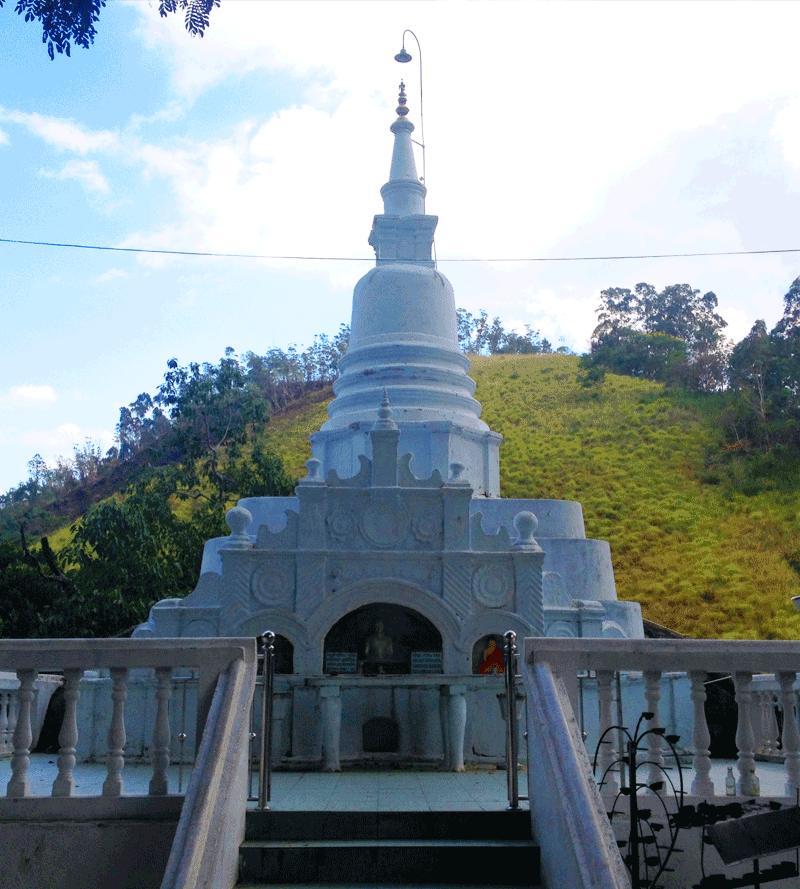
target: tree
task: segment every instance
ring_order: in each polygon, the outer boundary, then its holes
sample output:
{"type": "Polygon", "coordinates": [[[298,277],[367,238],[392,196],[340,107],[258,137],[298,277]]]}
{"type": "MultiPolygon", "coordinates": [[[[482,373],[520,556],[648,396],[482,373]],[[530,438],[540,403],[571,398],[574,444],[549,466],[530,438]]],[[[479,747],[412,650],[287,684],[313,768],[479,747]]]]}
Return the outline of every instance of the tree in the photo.
{"type": "Polygon", "coordinates": [[[475,327],[473,316],[464,309],[459,307],[456,311],[458,338],[459,345],[464,352],[469,353],[474,352],[473,343],[473,335],[475,327]]]}
{"type": "Polygon", "coordinates": [[[746,482],[753,491],[759,490],[764,483],[782,485],[794,491],[798,485],[800,456],[800,278],[796,278],[784,297],[784,315],[769,333],[763,320],[756,321],[748,335],[731,350],[729,369],[732,400],[722,417],[731,450],[744,450],[748,455],[744,464],[746,482]]]}
{"type": "Polygon", "coordinates": [[[761,424],[766,428],[767,416],[767,379],[773,358],[772,345],[764,320],[758,320],[754,324],[749,334],[733,348],[730,358],[730,368],[731,384],[751,411],[757,416],[761,424]]]}
{"type": "MultiPolygon", "coordinates": [[[[93,43],[96,35],[95,25],[99,18],[101,9],[105,7],[107,0],[17,0],[15,11],[24,17],[26,22],[40,21],[43,31],[42,42],[46,45],[49,56],[52,61],[56,52],[70,56],[72,43],[87,48],[93,43]]],[[[185,26],[190,35],[202,37],[209,24],[209,16],[212,9],[219,6],[221,0],[159,0],[159,14],[164,17],[179,10],[185,11],[185,26]]],[[[5,0],[0,0],[0,7],[4,6],[5,0]]]]}
{"type": "Polygon", "coordinates": [[[196,486],[198,470],[215,489],[218,501],[223,501],[235,487],[226,470],[226,464],[239,458],[243,447],[249,440],[254,424],[261,426],[267,421],[265,402],[259,391],[248,384],[245,369],[230,347],[218,365],[193,363],[181,368],[176,358],[168,361],[168,371],[153,401],[167,412],[172,422],[171,430],[164,438],[162,446],[173,459],[177,459],[188,474],[187,481],[196,486]]]}
{"type": "Polygon", "coordinates": [[[670,285],[659,292],[650,284],[639,282],[632,291],[626,288],[609,288],[602,291],[597,325],[592,335],[591,360],[617,372],[668,382],[678,382],[701,391],[716,391],[724,386],[726,366],[726,341],[723,334],[726,323],[716,312],[717,296],[711,291],[704,294],[686,284],[670,285]]]}

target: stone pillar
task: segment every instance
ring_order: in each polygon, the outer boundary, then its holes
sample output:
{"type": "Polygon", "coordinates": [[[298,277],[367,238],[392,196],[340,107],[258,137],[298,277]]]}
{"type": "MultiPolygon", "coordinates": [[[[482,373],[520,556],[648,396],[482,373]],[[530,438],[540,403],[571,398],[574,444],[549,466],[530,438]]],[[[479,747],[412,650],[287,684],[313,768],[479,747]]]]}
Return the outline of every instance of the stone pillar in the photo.
{"type": "Polygon", "coordinates": [[[446,703],[441,712],[444,716],[443,735],[446,745],[446,760],[449,770],[456,772],[461,772],[465,770],[464,761],[464,746],[467,710],[466,701],[466,685],[445,685],[440,688],[446,703]]]}
{"type": "Polygon", "coordinates": [[[532,512],[522,511],[514,519],[514,527],[518,536],[512,547],[515,579],[516,603],[516,611],[530,623],[532,635],[545,636],[542,568],[545,554],[533,536],[539,521],[532,512]]]}
{"type": "Polygon", "coordinates": [[[341,686],[337,684],[320,686],[319,693],[323,734],[323,772],[336,772],[341,771],[340,758],[341,717],[342,712],[341,691],[341,686]]]}

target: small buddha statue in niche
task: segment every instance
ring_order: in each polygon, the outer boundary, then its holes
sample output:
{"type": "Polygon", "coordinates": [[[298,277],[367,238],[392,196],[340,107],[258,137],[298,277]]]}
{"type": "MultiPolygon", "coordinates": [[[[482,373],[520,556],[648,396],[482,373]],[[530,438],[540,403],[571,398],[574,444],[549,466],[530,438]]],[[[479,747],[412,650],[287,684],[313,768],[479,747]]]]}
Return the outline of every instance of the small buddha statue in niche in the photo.
{"type": "Polygon", "coordinates": [[[374,633],[366,640],[364,650],[364,661],[378,664],[378,672],[384,672],[380,662],[388,663],[392,660],[394,653],[394,647],[392,639],[385,633],[383,621],[377,620],[374,626],[374,633]]]}
{"type": "Polygon", "coordinates": [[[496,640],[490,639],[483,653],[483,660],[478,669],[479,674],[504,674],[504,666],[503,651],[497,645],[496,640]]]}

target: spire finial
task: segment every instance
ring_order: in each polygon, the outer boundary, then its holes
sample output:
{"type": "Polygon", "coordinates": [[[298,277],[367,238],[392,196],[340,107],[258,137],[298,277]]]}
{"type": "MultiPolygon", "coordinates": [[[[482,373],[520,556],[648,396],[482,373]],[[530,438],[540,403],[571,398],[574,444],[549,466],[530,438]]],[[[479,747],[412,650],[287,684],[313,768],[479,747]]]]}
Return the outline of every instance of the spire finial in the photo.
{"type": "Polygon", "coordinates": [[[407,101],[407,97],[405,91],[405,83],[401,80],[399,87],[400,92],[399,93],[398,106],[396,110],[398,117],[402,119],[406,117],[409,109],[406,107],[407,101]]]}
{"type": "Polygon", "coordinates": [[[398,428],[393,419],[393,414],[390,405],[387,389],[383,388],[383,396],[380,407],[377,412],[378,418],[372,429],[388,429],[395,430],[398,428]]]}

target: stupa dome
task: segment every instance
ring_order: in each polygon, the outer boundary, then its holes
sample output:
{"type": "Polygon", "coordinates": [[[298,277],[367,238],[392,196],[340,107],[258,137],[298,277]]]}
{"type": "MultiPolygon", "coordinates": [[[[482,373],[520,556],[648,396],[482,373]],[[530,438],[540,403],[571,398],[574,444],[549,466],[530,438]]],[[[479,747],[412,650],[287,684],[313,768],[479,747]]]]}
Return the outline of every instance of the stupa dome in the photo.
{"type": "Polygon", "coordinates": [[[436,269],[420,265],[388,262],[372,269],[357,283],[354,291],[349,351],[353,351],[377,341],[402,341],[409,335],[444,341],[440,344],[458,350],[454,293],[451,283],[436,269]]]}

